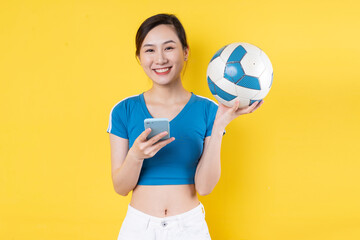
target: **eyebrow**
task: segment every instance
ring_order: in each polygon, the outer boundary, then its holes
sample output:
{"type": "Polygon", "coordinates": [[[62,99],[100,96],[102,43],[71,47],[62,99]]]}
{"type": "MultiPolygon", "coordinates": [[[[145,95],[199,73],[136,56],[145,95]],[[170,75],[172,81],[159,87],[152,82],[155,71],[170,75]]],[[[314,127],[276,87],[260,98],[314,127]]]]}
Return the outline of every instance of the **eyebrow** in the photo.
{"type": "MultiPolygon", "coordinates": [[[[172,42],[172,43],[176,43],[176,42],[172,40],[167,40],[169,41],[166,41],[162,44],[166,44],[172,42]]],[[[154,44],[144,44],[143,47],[152,46],[154,46],[154,44]]]]}

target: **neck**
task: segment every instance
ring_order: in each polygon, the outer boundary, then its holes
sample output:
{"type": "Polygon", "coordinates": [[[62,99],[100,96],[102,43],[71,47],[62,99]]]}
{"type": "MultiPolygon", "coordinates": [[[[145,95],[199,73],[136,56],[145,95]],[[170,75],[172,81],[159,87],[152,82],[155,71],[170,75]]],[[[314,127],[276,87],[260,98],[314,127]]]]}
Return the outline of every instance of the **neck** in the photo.
{"type": "Polygon", "coordinates": [[[147,96],[152,99],[153,102],[170,103],[174,103],[180,101],[185,97],[187,97],[189,93],[183,86],[181,82],[182,81],[177,81],[173,83],[168,85],[159,85],[155,83],[153,85],[146,93],[147,96]]]}

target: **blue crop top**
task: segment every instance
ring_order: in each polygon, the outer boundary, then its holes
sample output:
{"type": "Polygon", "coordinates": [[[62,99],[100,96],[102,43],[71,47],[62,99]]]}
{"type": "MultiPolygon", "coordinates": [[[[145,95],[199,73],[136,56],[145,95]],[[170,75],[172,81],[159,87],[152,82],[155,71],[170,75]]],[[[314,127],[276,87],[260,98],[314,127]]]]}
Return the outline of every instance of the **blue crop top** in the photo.
{"type": "MultiPolygon", "coordinates": [[[[144,160],[137,185],[169,185],[194,184],[194,180],[197,164],[202,154],[205,137],[210,136],[212,129],[218,106],[215,102],[207,98],[196,95],[193,92],[188,102],[176,117],[170,121],[170,137],[175,137],[175,140],[158,151],[152,158],[144,160]]],[[[110,113],[110,117],[107,132],[129,140],[129,149],[131,148],[135,140],[144,130],[144,119],[152,117],[148,110],[142,93],[138,95],[126,98],[114,105],[110,113]]]]}

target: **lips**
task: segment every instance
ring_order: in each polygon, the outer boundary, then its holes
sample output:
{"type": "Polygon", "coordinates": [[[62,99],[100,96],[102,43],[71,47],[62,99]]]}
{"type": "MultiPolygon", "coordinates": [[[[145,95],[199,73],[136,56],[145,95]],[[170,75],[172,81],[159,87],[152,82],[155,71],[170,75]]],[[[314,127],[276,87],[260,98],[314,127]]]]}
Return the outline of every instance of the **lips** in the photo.
{"type": "Polygon", "coordinates": [[[159,75],[163,75],[169,73],[171,69],[171,67],[164,67],[166,68],[161,68],[153,69],[154,72],[159,75]]]}

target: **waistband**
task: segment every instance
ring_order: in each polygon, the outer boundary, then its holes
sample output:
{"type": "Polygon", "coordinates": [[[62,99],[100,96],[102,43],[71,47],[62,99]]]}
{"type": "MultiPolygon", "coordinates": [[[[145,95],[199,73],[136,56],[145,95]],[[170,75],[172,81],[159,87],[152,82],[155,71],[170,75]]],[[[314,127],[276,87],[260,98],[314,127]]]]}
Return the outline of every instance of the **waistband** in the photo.
{"type": "Polygon", "coordinates": [[[165,222],[163,221],[170,222],[175,221],[182,220],[186,221],[187,218],[191,218],[196,215],[201,214],[203,214],[205,218],[205,209],[202,203],[200,201],[198,206],[186,212],[172,216],[166,217],[160,218],[162,217],[156,217],[145,213],[133,207],[129,204],[128,206],[128,210],[131,214],[135,214],[139,216],[144,219],[146,219],[145,218],[151,222],[155,222],[160,223],[165,222]]]}

